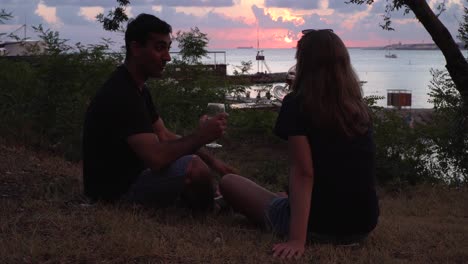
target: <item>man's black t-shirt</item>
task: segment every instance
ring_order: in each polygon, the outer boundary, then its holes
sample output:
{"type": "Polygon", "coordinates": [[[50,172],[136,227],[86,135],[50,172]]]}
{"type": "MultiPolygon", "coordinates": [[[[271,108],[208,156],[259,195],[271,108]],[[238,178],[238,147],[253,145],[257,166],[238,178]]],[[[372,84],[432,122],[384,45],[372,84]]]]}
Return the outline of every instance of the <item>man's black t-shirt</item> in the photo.
{"type": "Polygon", "coordinates": [[[153,133],[152,124],[160,117],[155,109],[150,93],[145,87],[140,91],[125,66],[119,66],[91,101],[86,114],[83,132],[83,177],[85,194],[92,199],[113,200],[119,199],[129,188],[136,178],[145,168],[143,161],[132,151],[127,142],[127,137],[140,133],[153,133]]]}
{"type": "Polygon", "coordinates": [[[366,233],[375,228],[379,212],[378,202],[375,189],[375,147],[371,129],[364,135],[351,139],[312,127],[301,112],[298,98],[293,95],[289,95],[284,98],[274,131],[276,135],[286,140],[290,136],[297,136],[302,135],[307,136],[311,149],[314,171],[314,179],[309,220],[309,230],[317,233],[343,235],[366,233]]]}

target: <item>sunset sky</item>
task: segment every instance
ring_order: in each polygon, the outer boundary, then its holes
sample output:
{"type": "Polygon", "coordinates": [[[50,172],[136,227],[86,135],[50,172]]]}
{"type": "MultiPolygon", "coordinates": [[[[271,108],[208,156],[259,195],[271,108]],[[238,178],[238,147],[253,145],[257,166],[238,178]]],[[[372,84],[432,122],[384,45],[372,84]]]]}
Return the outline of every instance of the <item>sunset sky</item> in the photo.
{"type": "MultiPolygon", "coordinates": [[[[379,27],[385,7],[385,0],[376,0],[372,6],[364,5],[345,4],[345,0],[146,0],[131,0],[131,4],[126,11],[130,18],[142,13],[152,13],[172,25],[174,32],[181,30],[186,31],[196,26],[203,32],[208,34],[210,49],[234,48],[240,46],[257,46],[257,28],[261,48],[289,48],[294,47],[302,29],[313,28],[331,28],[342,38],[349,47],[380,46],[398,42],[411,43],[432,42],[430,37],[412,13],[403,16],[403,10],[392,14],[395,32],[384,31],[379,27]]],[[[33,39],[37,38],[29,26],[42,24],[46,28],[59,31],[62,38],[69,39],[71,43],[95,44],[102,38],[110,38],[116,42],[116,46],[124,45],[123,34],[104,31],[94,17],[99,13],[106,13],[117,4],[115,0],[0,0],[0,8],[13,13],[14,18],[0,25],[0,33],[10,33],[26,22],[29,27],[26,35],[33,39]]],[[[463,0],[447,0],[447,10],[440,17],[455,38],[463,13],[463,7],[467,2],[463,0]]],[[[433,8],[443,0],[428,0],[433,8]]],[[[0,41],[8,40],[4,36],[0,41]]],[[[22,36],[23,31],[16,32],[22,36]]]]}

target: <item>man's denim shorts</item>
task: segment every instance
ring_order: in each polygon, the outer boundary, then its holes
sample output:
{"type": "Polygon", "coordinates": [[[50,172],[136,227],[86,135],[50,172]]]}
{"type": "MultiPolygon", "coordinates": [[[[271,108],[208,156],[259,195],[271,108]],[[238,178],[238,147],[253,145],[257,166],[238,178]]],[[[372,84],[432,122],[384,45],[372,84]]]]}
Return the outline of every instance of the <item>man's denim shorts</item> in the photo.
{"type": "Polygon", "coordinates": [[[188,167],[194,156],[192,155],[187,155],[178,159],[165,168],[159,171],[152,171],[151,169],[147,169],[140,174],[125,196],[125,201],[133,203],[142,204],[148,207],[164,207],[176,205],[184,189],[184,181],[188,167]]]}
{"type": "MultiPolygon", "coordinates": [[[[290,206],[289,199],[285,197],[275,197],[270,203],[265,210],[265,223],[267,228],[276,235],[283,237],[287,237],[289,233],[290,219],[290,206]]],[[[360,243],[368,236],[368,233],[362,234],[356,234],[344,236],[339,236],[331,234],[325,234],[313,232],[309,230],[307,234],[307,240],[312,243],[321,243],[341,245],[352,245],[360,243]]]]}

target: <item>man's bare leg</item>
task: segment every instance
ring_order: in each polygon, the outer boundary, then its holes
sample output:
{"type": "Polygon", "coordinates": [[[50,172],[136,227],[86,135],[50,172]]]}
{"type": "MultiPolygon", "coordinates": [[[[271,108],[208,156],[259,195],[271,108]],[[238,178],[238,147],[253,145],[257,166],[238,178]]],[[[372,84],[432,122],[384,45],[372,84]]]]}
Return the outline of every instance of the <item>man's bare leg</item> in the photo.
{"type": "Polygon", "coordinates": [[[185,186],[185,189],[182,195],[188,203],[190,207],[195,210],[206,211],[212,209],[214,202],[213,198],[214,194],[214,176],[211,170],[204,162],[201,158],[196,155],[194,155],[187,168],[186,174],[184,182],[185,186]]]}

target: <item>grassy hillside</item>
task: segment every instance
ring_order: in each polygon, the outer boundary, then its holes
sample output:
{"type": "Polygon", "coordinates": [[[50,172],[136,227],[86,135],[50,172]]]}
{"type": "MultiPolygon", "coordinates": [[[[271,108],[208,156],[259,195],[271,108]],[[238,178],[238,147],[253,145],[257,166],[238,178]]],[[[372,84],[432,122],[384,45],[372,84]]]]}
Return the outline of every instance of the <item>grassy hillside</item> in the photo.
{"type": "MultiPolygon", "coordinates": [[[[122,205],[104,205],[86,206],[81,195],[81,169],[79,164],[67,162],[61,158],[2,143],[0,149],[0,263],[271,263],[280,262],[271,257],[270,249],[278,239],[267,233],[259,231],[241,216],[233,214],[221,215],[212,214],[205,217],[194,217],[185,211],[170,209],[154,211],[122,205]]],[[[468,190],[450,188],[442,186],[418,186],[398,191],[379,190],[381,213],[380,224],[362,247],[347,248],[322,245],[310,245],[301,263],[468,263],[468,190]]],[[[254,143],[247,140],[243,143],[223,142],[227,147],[214,152],[239,167],[241,172],[266,183],[273,180],[277,182],[286,177],[284,145],[277,143],[272,147],[261,143],[254,143]]],[[[281,186],[272,182],[269,186],[281,186]]]]}

